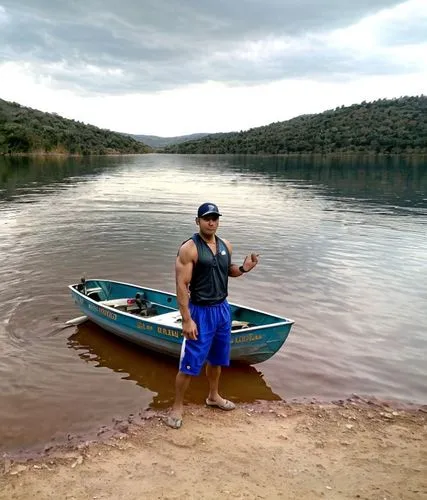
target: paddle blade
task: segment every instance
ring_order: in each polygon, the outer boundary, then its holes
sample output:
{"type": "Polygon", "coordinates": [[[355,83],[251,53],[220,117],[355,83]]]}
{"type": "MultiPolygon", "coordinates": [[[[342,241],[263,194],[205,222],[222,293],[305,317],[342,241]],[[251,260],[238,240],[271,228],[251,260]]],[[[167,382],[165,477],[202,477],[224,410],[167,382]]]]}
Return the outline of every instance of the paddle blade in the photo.
{"type": "Polygon", "coordinates": [[[77,317],[73,319],[69,320],[65,322],[65,325],[73,326],[77,326],[83,323],[88,320],[88,318],[85,314],[84,316],[77,317]]]}

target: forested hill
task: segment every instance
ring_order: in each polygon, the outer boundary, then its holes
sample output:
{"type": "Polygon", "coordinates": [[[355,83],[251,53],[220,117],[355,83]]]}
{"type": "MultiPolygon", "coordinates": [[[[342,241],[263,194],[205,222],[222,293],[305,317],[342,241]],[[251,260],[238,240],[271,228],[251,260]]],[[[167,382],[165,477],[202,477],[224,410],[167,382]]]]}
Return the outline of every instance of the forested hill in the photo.
{"type": "Polygon", "coordinates": [[[218,134],[214,136],[208,136],[196,141],[187,142],[165,148],[165,152],[173,153],[242,154],[278,154],[352,152],[375,153],[427,153],[427,96],[422,95],[415,97],[403,97],[389,100],[383,99],[372,102],[365,102],[346,107],[341,107],[318,114],[302,115],[287,121],[279,122],[237,133],[218,134]]]}
{"type": "Polygon", "coordinates": [[[186,141],[195,140],[199,139],[210,134],[204,133],[198,133],[194,134],[180,136],[168,137],[164,137],[149,135],[132,135],[133,138],[146,144],[154,148],[163,148],[168,145],[181,143],[186,141]]]}
{"type": "Polygon", "coordinates": [[[35,153],[94,154],[114,154],[145,153],[150,152],[151,148],[131,137],[61,117],[55,114],[46,113],[0,99],[0,154],[35,153]]]}

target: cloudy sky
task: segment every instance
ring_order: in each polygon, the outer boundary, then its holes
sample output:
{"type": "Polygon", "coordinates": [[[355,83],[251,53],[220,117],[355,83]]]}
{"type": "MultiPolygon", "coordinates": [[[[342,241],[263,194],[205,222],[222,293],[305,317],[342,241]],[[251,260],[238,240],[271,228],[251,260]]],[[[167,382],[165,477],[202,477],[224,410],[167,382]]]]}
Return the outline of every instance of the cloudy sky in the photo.
{"type": "Polygon", "coordinates": [[[242,130],[286,119],[305,113],[316,113],[333,107],[386,97],[427,94],[427,0],[206,0],[0,0],[0,98],[122,132],[171,136],[191,133],[242,130]]]}

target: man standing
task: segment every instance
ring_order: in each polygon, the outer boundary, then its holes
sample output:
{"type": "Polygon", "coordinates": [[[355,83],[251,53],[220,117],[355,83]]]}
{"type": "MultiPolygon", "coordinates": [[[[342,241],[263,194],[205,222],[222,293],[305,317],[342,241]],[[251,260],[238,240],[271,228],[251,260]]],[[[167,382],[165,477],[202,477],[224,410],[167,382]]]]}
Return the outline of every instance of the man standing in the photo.
{"type": "Polygon", "coordinates": [[[240,267],[231,262],[232,246],[228,241],[219,238],[216,234],[219,224],[220,213],[216,204],[207,202],[199,206],[196,221],[199,231],[181,245],[176,260],[176,287],[178,304],[182,317],[183,342],[178,373],[176,377],[174,404],[166,422],[171,427],[177,429],[181,427],[182,423],[184,396],[192,376],[198,376],[206,361],[206,373],[209,383],[209,394],[206,400],[206,405],[226,410],[232,410],[236,407],[232,402],[221,397],[218,391],[219,380],[222,366],[228,366],[230,361],[231,333],[231,312],[226,298],[228,294],[228,277],[238,277],[254,268],[258,262],[258,255],[254,253],[247,256],[240,267]]]}

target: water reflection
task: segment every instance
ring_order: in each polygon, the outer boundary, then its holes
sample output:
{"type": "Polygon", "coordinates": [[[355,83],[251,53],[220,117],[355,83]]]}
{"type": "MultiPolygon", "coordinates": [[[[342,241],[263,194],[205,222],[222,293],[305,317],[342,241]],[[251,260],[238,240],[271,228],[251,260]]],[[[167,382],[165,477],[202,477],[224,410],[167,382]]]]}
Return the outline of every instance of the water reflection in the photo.
{"type": "Polygon", "coordinates": [[[60,189],[69,184],[75,184],[79,179],[98,175],[126,161],[123,157],[112,158],[98,157],[70,157],[57,155],[59,156],[42,156],[28,157],[0,156],[0,201],[7,200],[18,197],[20,202],[26,202],[26,194],[33,193],[35,189],[39,195],[54,189],[60,189]]]}
{"type": "Polygon", "coordinates": [[[228,173],[231,165],[236,171],[246,175],[259,175],[268,177],[275,182],[281,179],[306,184],[300,185],[301,189],[312,189],[317,186],[321,195],[322,187],[327,187],[324,194],[329,197],[333,196],[345,198],[354,198],[371,201],[377,204],[389,203],[401,206],[421,206],[427,209],[427,156],[382,156],[376,157],[360,155],[342,156],[301,155],[295,157],[277,156],[273,157],[239,156],[229,157],[225,166],[228,173]]]}
{"type": "Polygon", "coordinates": [[[427,207],[427,156],[382,156],[376,157],[360,155],[342,156],[303,155],[299,156],[249,156],[205,155],[201,157],[197,155],[178,156],[162,155],[130,155],[113,157],[76,157],[56,156],[16,157],[0,156],[0,200],[25,193],[22,189],[54,185],[60,186],[64,183],[75,183],[79,178],[99,176],[121,165],[130,166],[142,163],[153,164],[157,170],[171,163],[172,169],[181,163],[199,170],[222,170],[228,175],[233,171],[249,178],[260,177],[276,182],[281,180],[297,182],[301,189],[309,189],[327,187],[325,194],[330,197],[332,193],[338,197],[354,197],[371,200],[376,203],[388,202],[405,206],[417,205],[427,207]]]}
{"type": "MultiPolygon", "coordinates": [[[[77,331],[68,338],[68,346],[77,351],[81,359],[100,368],[106,367],[116,372],[124,374],[123,380],[135,381],[138,385],[156,394],[153,398],[150,406],[154,408],[165,408],[173,402],[175,377],[177,372],[177,360],[151,352],[115,337],[91,322],[87,322],[78,327],[77,331]]],[[[252,366],[242,365],[234,365],[222,371],[221,390],[230,399],[237,402],[253,402],[259,400],[277,400],[282,399],[274,393],[263,378],[263,374],[252,366]]],[[[193,379],[185,399],[189,402],[200,403],[207,395],[207,381],[205,375],[193,379]]]]}

